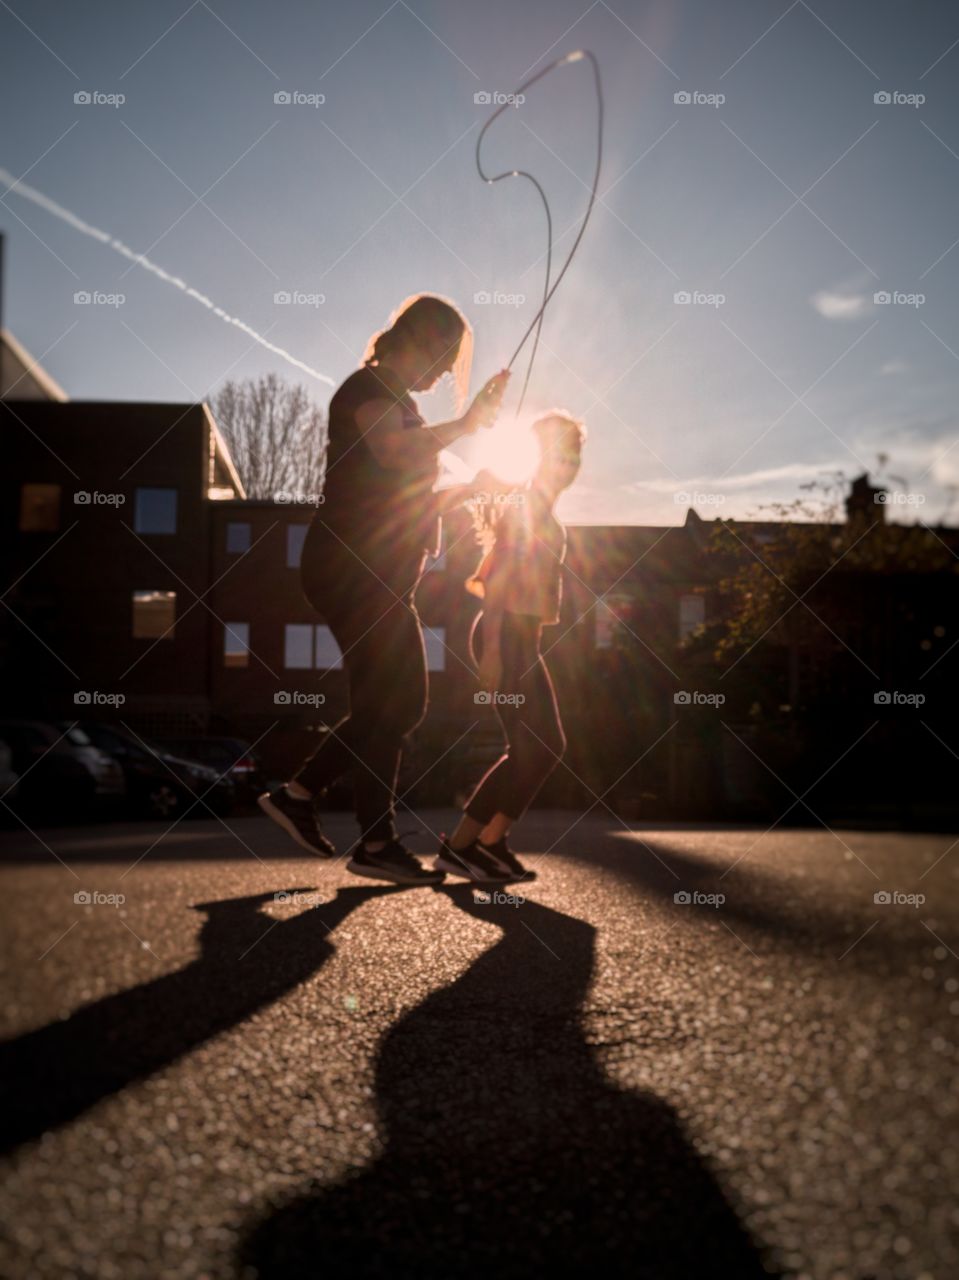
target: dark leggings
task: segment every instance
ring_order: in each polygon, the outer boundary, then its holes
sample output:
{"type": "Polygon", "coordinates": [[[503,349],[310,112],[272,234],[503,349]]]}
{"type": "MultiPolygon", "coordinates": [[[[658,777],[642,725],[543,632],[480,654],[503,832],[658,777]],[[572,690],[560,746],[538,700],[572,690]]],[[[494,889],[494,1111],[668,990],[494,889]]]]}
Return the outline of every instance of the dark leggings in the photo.
{"type": "Polygon", "coordinates": [[[405,737],[421,722],[426,713],[428,689],[425,648],[419,619],[410,597],[399,599],[386,588],[370,589],[368,577],[354,594],[337,592],[336,597],[310,596],[339,644],[349,681],[350,714],[332,727],[293,778],[317,796],[349,770],[353,770],[356,811],[363,841],[388,841],[396,837],[394,821],[395,791],[405,737]]]}
{"type": "MultiPolygon", "coordinates": [[[[485,825],[499,812],[515,821],[521,817],[547,777],[564,754],[566,743],[552,682],[539,649],[539,626],[533,618],[505,613],[501,633],[502,679],[494,706],[507,738],[507,750],[483,777],[465,808],[465,815],[485,825]]],[[[482,655],[482,618],[481,614],[473,628],[470,642],[475,662],[482,655]]]]}

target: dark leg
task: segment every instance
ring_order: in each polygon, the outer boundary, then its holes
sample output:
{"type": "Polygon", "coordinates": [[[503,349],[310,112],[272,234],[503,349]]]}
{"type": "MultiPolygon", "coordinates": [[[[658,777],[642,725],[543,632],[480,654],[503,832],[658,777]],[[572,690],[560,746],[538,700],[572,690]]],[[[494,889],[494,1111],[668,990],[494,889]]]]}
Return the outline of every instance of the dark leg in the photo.
{"type": "Polygon", "coordinates": [[[290,780],[296,782],[315,796],[319,795],[355,764],[355,756],[349,748],[349,717],[345,717],[324,734],[318,745],[290,780]]]}
{"type": "Polygon", "coordinates": [[[427,707],[427,680],[425,650],[418,617],[409,603],[383,595],[365,603],[350,616],[328,621],[343,652],[350,688],[350,716],[334,727],[297,774],[295,780],[316,795],[350,768],[354,771],[357,815],[364,841],[387,841],[395,837],[393,814],[395,790],[404,738],[421,722],[427,707]]]}
{"type": "Polygon", "coordinates": [[[538,651],[530,648],[507,622],[503,632],[504,691],[508,697],[516,696],[517,702],[505,701],[497,704],[496,709],[507,738],[507,752],[485,775],[465,808],[466,816],[485,825],[498,813],[515,821],[525,812],[543,782],[565,751],[565,741],[553,687],[546,665],[538,651]]]}

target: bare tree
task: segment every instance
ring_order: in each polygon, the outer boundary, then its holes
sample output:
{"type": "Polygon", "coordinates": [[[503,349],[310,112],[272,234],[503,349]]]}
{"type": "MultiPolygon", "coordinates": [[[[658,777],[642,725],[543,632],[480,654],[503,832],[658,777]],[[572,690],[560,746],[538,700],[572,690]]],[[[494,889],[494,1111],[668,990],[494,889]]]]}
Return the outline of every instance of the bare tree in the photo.
{"type": "Polygon", "coordinates": [[[302,384],[289,385],[274,373],[241,382],[227,381],[212,398],[214,416],[223,432],[248,496],[257,499],[303,500],[314,501],[322,489],[327,447],[327,426],[322,413],[302,384]]]}

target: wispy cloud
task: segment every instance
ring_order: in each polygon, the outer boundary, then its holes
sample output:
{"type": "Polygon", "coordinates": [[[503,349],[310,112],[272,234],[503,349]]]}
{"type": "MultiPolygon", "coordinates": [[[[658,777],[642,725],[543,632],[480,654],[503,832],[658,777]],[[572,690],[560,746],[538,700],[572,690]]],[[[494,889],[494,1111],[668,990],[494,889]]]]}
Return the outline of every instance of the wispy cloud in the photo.
{"type": "Polygon", "coordinates": [[[707,490],[737,491],[765,486],[788,480],[803,482],[818,476],[833,474],[843,469],[842,459],[833,459],[821,462],[794,462],[773,467],[724,476],[720,482],[713,476],[702,475],[676,480],[670,477],[636,482],[624,486],[627,490],[669,494],[676,492],[707,490]]]}
{"type": "Polygon", "coordinates": [[[811,296],[810,301],[814,309],[825,318],[842,320],[858,318],[867,312],[873,305],[872,300],[868,295],[854,292],[846,293],[829,290],[821,290],[811,296]]]}

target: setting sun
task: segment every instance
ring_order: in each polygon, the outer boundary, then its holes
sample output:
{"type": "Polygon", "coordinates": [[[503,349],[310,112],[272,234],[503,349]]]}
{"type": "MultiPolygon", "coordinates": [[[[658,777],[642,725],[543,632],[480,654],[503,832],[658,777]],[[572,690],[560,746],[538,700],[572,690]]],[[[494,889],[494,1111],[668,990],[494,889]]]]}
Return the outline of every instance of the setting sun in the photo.
{"type": "Polygon", "coordinates": [[[519,483],[528,479],[536,468],[539,454],[535,437],[530,429],[534,418],[524,414],[518,420],[510,417],[507,411],[493,428],[479,432],[468,441],[466,452],[468,462],[477,470],[488,469],[504,480],[514,483],[519,483]]]}

